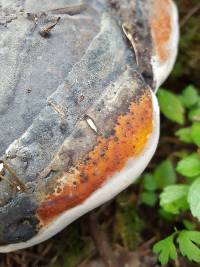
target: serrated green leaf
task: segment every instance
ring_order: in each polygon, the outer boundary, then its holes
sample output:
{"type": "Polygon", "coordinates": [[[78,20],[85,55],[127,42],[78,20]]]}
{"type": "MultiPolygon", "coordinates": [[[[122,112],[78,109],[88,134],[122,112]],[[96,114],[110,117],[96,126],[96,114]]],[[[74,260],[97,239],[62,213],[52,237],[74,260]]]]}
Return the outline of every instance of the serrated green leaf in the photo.
{"type": "Polygon", "coordinates": [[[174,94],[168,91],[163,89],[159,89],[158,94],[157,94],[160,107],[161,111],[166,117],[172,121],[176,122],[182,125],[184,122],[184,108],[181,103],[178,97],[174,94]]]}
{"type": "Polygon", "coordinates": [[[188,116],[189,120],[193,122],[200,122],[200,107],[196,107],[198,108],[193,108],[193,109],[189,111],[188,116]]]}
{"type": "Polygon", "coordinates": [[[189,143],[187,144],[192,143],[193,143],[193,140],[191,136],[191,128],[189,127],[180,129],[177,131],[176,130],[175,134],[178,138],[179,136],[180,141],[184,142],[185,143],[189,143]]]}
{"type": "Polygon", "coordinates": [[[156,182],[153,175],[149,173],[145,173],[147,174],[144,174],[144,179],[143,177],[144,181],[143,179],[144,186],[144,189],[148,191],[155,191],[157,187],[156,182]]]}
{"type": "Polygon", "coordinates": [[[196,104],[197,103],[199,98],[198,97],[198,92],[196,88],[194,86],[190,85],[188,86],[183,90],[182,95],[182,102],[185,107],[189,108],[196,104]]]}
{"type": "Polygon", "coordinates": [[[168,212],[173,214],[177,214],[181,211],[184,211],[188,209],[189,207],[187,200],[188,193],[189,189],[189,186],[180,184],[181,185],[173,185],[167,186],[161,194],[160,197],[160,204],[163,209],[168,212]]]}
{"type": "Polygon", "coordinates": [[[167,186],[175,183],[176,181],[176,175],[172,162],[169,160],[164,160],[157,166],[154,173],[154,177],[158,188],[162,189],[167,186]]]}
{"type": "Polygon", "coordinates": [[[190,207],[191,212],[193,216],[198,218],[200,221],[200,178],[197,178],[192,184],[190,187],[188,195],[188,200],[190,207]]]}
{"type": "Polygon", "coordinates": [[[177,172],[186,177],[192,178],[193,177],[200,175],[200,156],[196,153],[194,153],[186,157],[180,161],[178,162],[176,170],[177,170],[177,172]]]}
{"type": "Polygon", "coordinates": [[[180,253],[184,256],[185,256],[191,261],[200,262],[200,250],[198,246],[200,245],[200,232],[196,231],[190,231],[184,230],[180,232],[179,233],[177,240],[179,245],[180,253]]]}
{"type": "Polygon", "coordinates": [[[141,195],[141,201],[145,204],[151,207],[154,207],[158,199],[157,195],[153,192],[143,192],[141,195]]]}
{"type": "Polygon", "coordinates": [[[192,125],[191,135],[193,140],[196,145],[200,147],[200,122],[197,122],[192,125]]]}
{"type": "Polygon", "coordinates": [[[153,250],[154,253],[159,254],[159,261],[160,261],[162,265],[167,264],[170,259],[175,260],[177,257],[176,248],[174,244],[174,235],[176,234],[173,234],[168,237],[160,241],[154,245],[153,250]]]}

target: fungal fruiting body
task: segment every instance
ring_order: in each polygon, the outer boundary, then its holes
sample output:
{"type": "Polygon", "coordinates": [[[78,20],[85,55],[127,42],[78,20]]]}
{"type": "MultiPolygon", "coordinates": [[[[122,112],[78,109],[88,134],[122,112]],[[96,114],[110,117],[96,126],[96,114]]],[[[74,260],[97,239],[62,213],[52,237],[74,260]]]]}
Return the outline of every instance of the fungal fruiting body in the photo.
{"type": "Polygon", "coordinates": [[[155,92],[170,72],[176,57],[178,38],[178,24],[176,7],[171,0],[149,1],[123,1],[77,1],[72,5],[69,0],[39,2],[35,0],[21,1],[20,9],[16,0],[7,2],[0,0],[1,10],[5,17],[5,29],[1,30],[0,59],[5,68],[0,70],[0,133],[1,180],[0,195],[0,252],[7,252],[28,247],[39,243],[51,237],[82,215],[109,200],[133,183],[146,167],[155,152],[159,136],[159,109],[155,92]],[[7,16],[9,10],[16,13],[16,17],[10,22],[7,16]],[[41,29],[48,29],[48,37],[41,34],[41,29]]]}

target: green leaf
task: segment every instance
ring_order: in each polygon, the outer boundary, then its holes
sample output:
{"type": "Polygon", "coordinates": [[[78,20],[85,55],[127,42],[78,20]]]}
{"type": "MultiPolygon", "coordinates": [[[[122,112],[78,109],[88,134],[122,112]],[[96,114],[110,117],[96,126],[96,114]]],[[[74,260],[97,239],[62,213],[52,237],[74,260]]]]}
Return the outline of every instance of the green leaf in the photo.
{"type": "Polygon", "coordinates": [[[200,146],[200,122],[197,122],[192,125],[191,135],[194,142],[199,148],[200,146]]]}
{"type": "Polygon", "coordinates": [[[192,143],[193,143],[193,140],[191,136],[191,129],[189,126],[188,128],[184,128],[180,129],[177,131],[175,133],[176,136],[179,137],[180,141],[184,142],[185,143],[189,143],[187,144],[192,143]]]}
{"type": "Polygon", "coordinates": [[[157,188],[156,182],[152,174],[146,173],[144,176],[144,183],[143,181],[144,185],[144,189],[146,189],[148,191],[155,191],[157,188]]]}
{"type": "Polygon", "coordinates": [[[169,160],[164,160],[157,166],[154,173],[154,177],[158,188],[162,189],[167,186],[175,183],[176,181],[176,175],[172,162],[169,160]]]}
{"type": "Polygon", "coordinates": [[[190,206],[191,212],[193,216],[198,218],[199,221],[200,219],[200,178],[199,178],[195,180],[190,187],[188,195],[188,201],[190,206]]]}
{"type": "Polygon", "coordinates": [[[162,240],[155,244],[153,248],[153,252],[159,254],[159,260],[161,263],[163,265],[168,263],[169,259],[175,260],[177,257],[176,248],[174,244],[174,238],[175,234],[173,234],[168,237],[162,240]]]}
{"type": "Polygon", "coordinates": [[[184,109],[178,97],[174,94],[168,91],[163,89],[159,89],[158,94],[157,94],[160,107],[161,111],[166,117],[172,121],[182,124],[184,123],[184,109]]]}
{"type": "Polygon", "coordinates": [[[175,220],[176,220],[176,216],[174,216],[174,214],[168,212],[161,208],[160,208],[158,212],[160,217],[162,217],[160,218],[166,220],[164,221],[169,221],[170,223],[175,220]]]}
{"type": "Polygon", "coordinates": [[[196,228],[196,224],[195,223],[188,220],[183,220],[183,223],[186,229],[189,230],[194,230],[196,228]]]}
{"type": "Polygon", "coordinates": [[[193,177],[200,175],[200,156],[196,153],[194,153],[186,157],[180,161],[178,162],[176,170],[177,170],[177,172],[186,177],[192,178],[193,177]]]}
{"type": "Polygon", "coordinates": [[[187,200],[188,193],[189,189],[189,186],[180,184],[181,185],[175,185],[167,186],[161,194],[160,197],[160,204],[163,209],[168,212],[173,214],[177,214],[181,212],[179,211],[184,211],[188,209],[189,207],[187,200]]]}
{"type": "Polygon", "coordinates": [[[141,201],[145,204],[151,207],[154,207],[158,199],[157,195],[153,192],[143,192],[141,195],[141,201]]]}
{"type": "Polygon", "coordinates": [[[198,246],[200,245],[200,232],[196,231],[190,231],[184,230],[180,232],[179,233],[177,240],[179,245],[180,253],[184,256],[185,256],[191,261],[200,262],[200,250],[198,246]]]}
{"type": "Polygon", "coordinates": [[[196,88],[194,86],[190,85],[188,86],[183,90],[182,95],[182,102],[185,107],[189,108],[196,104],[198,101],[198,92],[196,88]]]}
{"type": "Polygon", "coordinates": [[[189,111],[188,116],[189,120],[194,122],[197,121],[195,122],[200,122],[200,108],[198,107],[199,108],[195,108],[189,111]]]}

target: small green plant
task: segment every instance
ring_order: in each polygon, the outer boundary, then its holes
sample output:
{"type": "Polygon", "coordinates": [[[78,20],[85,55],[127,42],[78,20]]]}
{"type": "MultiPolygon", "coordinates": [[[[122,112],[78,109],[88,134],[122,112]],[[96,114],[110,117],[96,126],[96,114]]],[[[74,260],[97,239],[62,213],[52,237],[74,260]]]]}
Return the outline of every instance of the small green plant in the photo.
{"type": "Polygon", "coordinates": [[[155,167],[153,173],[144,174],[143,179],[143,190],[140,196],[141,202],[151,207],[159,203],[160,209],[159,211],[162,218],[168,216],[174,226],[175,231],[154,245],[153,252],[158,254],[158,258],[161,264],[166,264],[171,260],[176,260],[179,254],[188,258],[188,260],[200,263],[200,233],[197,229],[200,221],[200,96],[197,89],[194,86],[190,85],[184,89],[180,95],[175,94],[165,89],[158,90],[158,96],[161,112],[165,117],[183,127],[175,130],[174,135],[178,138],[180,143],[184,144],[184,150],[175,152],[155,167]],[[180,230],[176,228],[175,221],[181,222],[180,230]]]}
{"type": "Polygon", "coordinates": [[[200,232],[196,231],[184,230],[180,230],[182,231],[177,231],[164,239],[155,244],[153,250],[154,252],[159,254],[159,259],[162,265],[167,264],[170,259],[175,260],[176,260],[177,256],[177,250],[176,246],[178,245],[180,254],[187,257],[190,261],[199,262],[200,262],[200,232]]]}

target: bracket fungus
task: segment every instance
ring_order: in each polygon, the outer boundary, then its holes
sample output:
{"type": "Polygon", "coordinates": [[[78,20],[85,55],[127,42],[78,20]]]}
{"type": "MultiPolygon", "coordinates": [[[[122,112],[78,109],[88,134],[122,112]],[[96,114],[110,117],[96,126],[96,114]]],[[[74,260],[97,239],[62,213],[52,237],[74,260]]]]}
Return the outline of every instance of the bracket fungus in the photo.
{"type": "Polygon", "coordinates": [[[177,54],[178,34],[178,20],[176,5],[170,0],[61,0],[0,0],[0,64],[0,193],[0,252],[8,252],[32,246],[53,236],[77,218],[112,198],[131,184],[143,171],[154,154],[159,139],[159,110],[155,92],[171,71],[177,54]]]}

